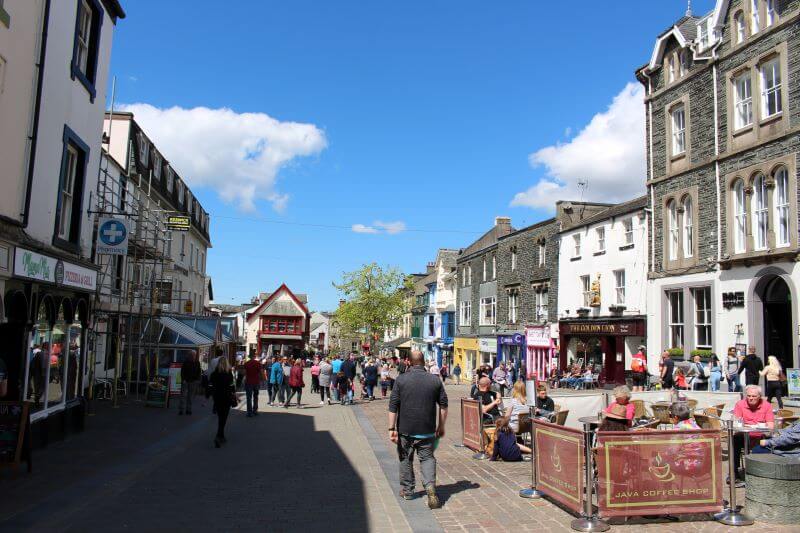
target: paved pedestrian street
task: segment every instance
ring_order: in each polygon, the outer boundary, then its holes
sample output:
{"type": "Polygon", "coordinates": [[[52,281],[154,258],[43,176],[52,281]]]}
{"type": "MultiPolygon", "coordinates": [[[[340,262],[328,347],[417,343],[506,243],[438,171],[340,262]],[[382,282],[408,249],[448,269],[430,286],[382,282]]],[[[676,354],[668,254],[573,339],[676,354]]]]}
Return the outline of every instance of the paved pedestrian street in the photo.
{"type": "MultiPolygon", "coordinates": [[[[216,420],[211,413],[210,402],[199,401],[192,416],[178,416],[175,404],[167,409],[147,408],[135,400],[123,401],[117,410],[107,403],[98,403],[95,415],[89,417],[87,430],[35,451],[32,474],[3,472],[0,484],[4,496],[0,504],[0,531],[370,531],[568,531],[572,516],[548,501],[520,499],[516,492],[530,481],[530,463],[496,463],[472,459],[472,451],[454,446],[460,441],[459,398],[466,394],[466,386],[447,386],[451,406],[446,437],[437,450],[439,492],[443,507],[430,512],[420,486],[415,500],[403,501],[397,495],[397,455],[385,435],[388,400],[358,403],[354,407],[318,405],[318,396],[304,390],[304,409],[265,406],[263,391],[259,417],[245,418],[243,402],[232,412],[227,431],[228,443],[218,450],[212,444],[216,420]]],[[[637,519],[626,524],[613,521],[614,529],[675,531],[676,523],[637,519]]],[[[725,527],[697,516],[679,527],[685,531],[724,531],[725,527]]],[[[757,524],[759,532],[798,530],[757,524]]]]}

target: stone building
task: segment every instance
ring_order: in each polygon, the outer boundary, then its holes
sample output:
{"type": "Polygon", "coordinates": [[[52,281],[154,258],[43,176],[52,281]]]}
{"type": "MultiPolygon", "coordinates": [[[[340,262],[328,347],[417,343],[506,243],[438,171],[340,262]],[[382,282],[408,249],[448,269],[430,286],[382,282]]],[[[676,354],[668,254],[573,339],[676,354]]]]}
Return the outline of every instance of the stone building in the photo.
{"type": "Polygon", "coordinates": [[[786,367],[797,366],[798,337],[798,293],[800,270],[798,263],[798,153],[800,134],[795,127],[800,118],[800,4],[798,0],[719,0],[711,13],[698,17],[689,12],[658,37],[649,62],[635,73],[646,89],[648,189],[652,213],[649,270],[651,281],[648,340],[651,355],[665,349],[681,350],[686,358],[696,349],[724,353],[729,346],[755,345],[759,355],[776,355],[786,367]]]}

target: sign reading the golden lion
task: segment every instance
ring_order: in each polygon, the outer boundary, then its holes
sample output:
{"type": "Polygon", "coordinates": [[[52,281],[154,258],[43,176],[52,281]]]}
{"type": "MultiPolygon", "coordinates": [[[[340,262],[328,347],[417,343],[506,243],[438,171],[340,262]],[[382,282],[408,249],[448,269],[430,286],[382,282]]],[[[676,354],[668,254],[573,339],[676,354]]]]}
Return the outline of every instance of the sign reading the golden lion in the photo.
{"type": "Polygon", "coordinates": [[[462,444],[467,447],[476,451],[482,451],[481,426],[481,411],[480,404],[477,400],[465,399],[461,399],[461,406],[462,430],[462,444]]]}
{"type": "Polygon", "coordinates": [[[583,468],[584,458],[584,439],[582,431],[536,420],[533,424],[537,482],[535,487],[548,496],[573,511],[580,513],[585,494],[583,468]]]}
{"type": "Polygon", "coordinates": [[[604,517],[617,516],[636,516],[671,513],[676,514],[716,512],[722,510],[722,470],[720,433],[712,430],[691,430],[687,431],[619,432],[598,432],[598,499],[600,515],[604,517]]]}

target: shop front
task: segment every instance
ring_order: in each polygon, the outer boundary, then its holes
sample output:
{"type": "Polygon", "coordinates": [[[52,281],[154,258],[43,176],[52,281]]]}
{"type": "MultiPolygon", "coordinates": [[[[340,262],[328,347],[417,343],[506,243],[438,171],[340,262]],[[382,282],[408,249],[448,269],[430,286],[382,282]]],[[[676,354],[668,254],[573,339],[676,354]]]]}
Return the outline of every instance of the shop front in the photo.
{"type": "Polygon", "coordinates": [[[485,364],[493,367],[497,354],[497,338],[493,336],[494,337],[479,337],[478,342],[478,348],[479,352],[478,361],[478,367],[485,364]]]}
{"type": "Polygon", "coordinates": [[[527,361],[526,365],[527,373],[526,380],[546,381],[551,375],[557,371],[558,366],[558,362],[556,354],[556,346],[551,334],[551,329],[549,325],[544,325],[540,326],[530,326],[526,327],[525,334],[527,353],[527,361]]]}
{"type": "Polygon", "coordinates": [[[629,362],[638,345],[645,343],[646,322],[644,318],[626,318],[617,320],[613,319],[562,320],[559,324],[560,334],[560,367],[566,369],[572,364],[591,365],[595,374],[599,374],[599,383],[611,385],[625,384],[625,371],[629,366],[629,362]]]}
{"type": "Polygon", "coordinates": [[[453,368],[457,364],[462,368],[462,380],[471,380],[478,365],[478,338],[472,337],[455,337],[454,342],[454,355],[453,368]]]}
{"type": "Polygon", "coordinates": [[[96,272],[89,264],[81,265],[18,247],[14,251],[13,276],[6,282],[4,299],[7,312],[6,321],[0,329],[0,339],[8,365],[9,387],[6,399],[11,401],[26,400],[31,402],[32,435],[34,444],[43,444],[72,430],[83,429],[86,391],[89,386],[87,371],[87,340],[92,294],[96,289],[96,272]]]}
{"type": "Polygon", "coordinates": [[[507,369],[513,369],[514,375],[518,375],[520,367],[523,364],[525,356],[525,335],[521,332],[512,332],[514,333],[500,334],[497,335],[497,352],[496,365],[502,362],[506,364],[507,369]]]}

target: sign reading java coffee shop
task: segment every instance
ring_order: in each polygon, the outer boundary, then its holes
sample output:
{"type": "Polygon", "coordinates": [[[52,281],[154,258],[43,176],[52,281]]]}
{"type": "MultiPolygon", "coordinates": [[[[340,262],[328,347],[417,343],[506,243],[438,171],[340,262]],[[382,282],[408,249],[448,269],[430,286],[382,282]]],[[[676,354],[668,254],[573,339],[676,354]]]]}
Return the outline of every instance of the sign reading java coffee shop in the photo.
{"type": "Polygon", "coordinates": [[[31,279],[63,286],[92,291],[96,289],[96,271],[74,264],[18,247],[15,251],[14,275],[21,278],[31,279]]]}
{"type": "Polygon", "coordinates": [[[722,510],[722,470],[720,434],[717,430],[689,431],[665,431],[631,434],[616,432],[598,432],[598,475],[599,483],[598,502],[601,516],[635,516],[671,513],[680,514],[716,512],[722,510]]]}
{"type": "Polygon", "coordinates": [[[534,424],[534,437],[536,468],[537,488],[547,496],[576,512],[580,512],[584,498],[584,474],[583,470],[584,452],[584,440],[583,433],[578,430],[536,420],[534,424]]]}
{"type": "Polygon", "coordinates": [[[560,327],[560,331],[562,335],[609,335],[632,336],[644,336],[644,321],[638,320],[636,321],[611,321],[595,322],[591,321],[581,322],[561,322],[560,327]]]}

